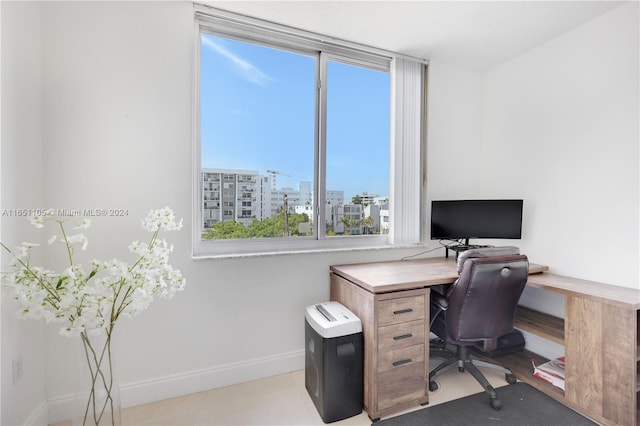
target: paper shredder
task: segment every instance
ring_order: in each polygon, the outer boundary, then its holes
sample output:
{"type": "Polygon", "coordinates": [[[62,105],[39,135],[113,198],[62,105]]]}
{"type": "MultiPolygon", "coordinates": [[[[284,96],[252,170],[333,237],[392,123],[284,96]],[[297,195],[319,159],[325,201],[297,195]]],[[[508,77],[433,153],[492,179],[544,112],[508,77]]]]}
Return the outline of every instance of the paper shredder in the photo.
{"type": "Polygon", "coordinates": [[[363,338],[361,320],[339,302],[325,302],[306,307],[305,326],[305,386],[319,413],[325,423],[341,420],[361,413],[363,405],[363,338]]]}

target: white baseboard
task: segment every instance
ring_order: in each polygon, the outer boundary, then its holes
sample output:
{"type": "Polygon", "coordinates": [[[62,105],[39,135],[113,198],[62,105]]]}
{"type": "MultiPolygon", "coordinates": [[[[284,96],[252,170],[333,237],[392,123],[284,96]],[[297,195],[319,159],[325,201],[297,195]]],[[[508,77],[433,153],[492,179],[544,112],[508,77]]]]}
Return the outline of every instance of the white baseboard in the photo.
{"type": "MultiPolygon", "coordinates": [[[[275,356],[220,366],[152,379],[134,383],[128,383],[120,385],[122,408],[134,406],[218,388],[304,369],[305,351],[301,350],[275,356]]],[[[54,423],[69,420],[73,399],[71,395],[50,399],[48,406],[49,423],[54,423]]]]}
{"type": "MultiPolygon", "coordinates": [[[[204,391],[273,376],[303,369],[305,356],[304,349],[274,356],[199,370],[132,383],[121,384],[121,399],[123,408],[134,406],[204,391]]],[[[30,426],[44,425],[69,420],[73,399],[72,395],[66,395],[51,400],[37,409],[26,424],[30,426]]],[[[526,342],[526,348],[547,358],[556,358],[564,355],[564,346],[555,343],[523,331],[526,342]]]]}
{"type": "Polygon", "coordinates": [[[25,422],[25,426],[45,426],[49,424],[48,413],[48,403],[44,400],[41,405],[36,408],[33,413],[29,416],[25,422]]]}

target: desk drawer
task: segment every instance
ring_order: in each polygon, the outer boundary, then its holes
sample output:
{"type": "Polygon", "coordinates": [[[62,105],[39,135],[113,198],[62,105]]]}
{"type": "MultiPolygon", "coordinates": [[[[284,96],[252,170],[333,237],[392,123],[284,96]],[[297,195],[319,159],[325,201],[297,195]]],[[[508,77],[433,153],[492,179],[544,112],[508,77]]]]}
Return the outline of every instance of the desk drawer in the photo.
{"type": "Polygon", "coordinates": [[[421,296],[407,297],[385,300],[378,302],[377,311],[378,309],[378,325],[380,326],[422,319],[425,317],[425,295],[419,295],[421,296]]]}
{"type": "Polygon", "coordinates": [[[379,327],[378,332],[378,352],[384,352],[401,348],[425,343],[425,321],[421,319],[413,321],[379,327]]]}
{"type": "MultiPolygon", "coordinates": [[[[394,406],[410,402],[421,403],[426,402],[428,393],[428,382],[427,378],[428,374],[426,370],[424,359],[421,360],[413,359],[412,362],[391,367],[385,370],[379,370],[377,377],[377,410],[384,410],[394,406]]],[[[403,352],[416,352],[409,355],[415,356],[423,353],[424,344],[400,350],[403,352]]],[[[398,358],[401,360],[406,358],[398,358]]],[[[385,363],[390,365],[393,363],[385,363]]]]}
{"type": "Polygon", "coordinates": [[[402,367],[417,363],[424,364],[425,344],[421,344],[380,353],[378,355],[378,372],[383,372],[389,370],[398,370],[402,367]]]}

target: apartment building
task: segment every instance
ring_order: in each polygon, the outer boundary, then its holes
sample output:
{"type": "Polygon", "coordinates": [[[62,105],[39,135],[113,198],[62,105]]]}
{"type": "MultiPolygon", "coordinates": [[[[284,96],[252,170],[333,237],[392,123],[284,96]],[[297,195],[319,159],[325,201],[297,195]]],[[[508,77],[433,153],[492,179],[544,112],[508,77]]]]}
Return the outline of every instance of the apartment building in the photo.
{"type": "Polygon", "coordinates": [[[260,175],[258,171],[242,170],[212,169],[203,169],[201,173],[202,207],[203,229],[208,228],[219,222],[235,221],[248,226],[254,218],[261,220],[271,214],[271,210],[266,210],[262,207],[271,205],[270,178],[260,175]]]}
{"type": "MultiPolygon", "coordinates": [[[[278,189],[273,187],[273,176],[261,174],[254,170],[220,169],[207,168],[201,171],[202,215],[203,220],[202,229],[211,228],[215,223],[233,221],[248,226],[253,219],[261,220],[277,215],[279,210],[286,207],[288,213],[305,213],[313,218],[313,194],[311,182],[306,181],[300,182],[299,189],[288,187],[278,189]]],[[[326,228],[340,234],[345,233],[356,235],[380,232],[381,215],[381,206],[377,203],[388,203],[388,198],[364,192],[358,195],[363,204],[344,204],[344,190],[328,190],[326,194],[326,228]],[[363,219],[369,216],[373,217],[373,223],[370,227],[363,224],[363,219]]]]}

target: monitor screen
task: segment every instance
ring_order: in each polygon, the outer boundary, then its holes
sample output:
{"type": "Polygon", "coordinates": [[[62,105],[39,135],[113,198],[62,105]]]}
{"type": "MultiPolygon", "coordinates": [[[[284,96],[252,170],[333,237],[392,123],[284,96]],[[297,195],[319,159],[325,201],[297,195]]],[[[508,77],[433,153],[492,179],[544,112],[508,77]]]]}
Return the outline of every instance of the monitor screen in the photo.
{"type": "Polygon", "coordinates": [[[511,200],[460,200],[432,201],[431,220],[431,239],[446,239],[451,240],[475,238],[500,239],[521,239],[523,200],[509,199],[511,200]]]}

